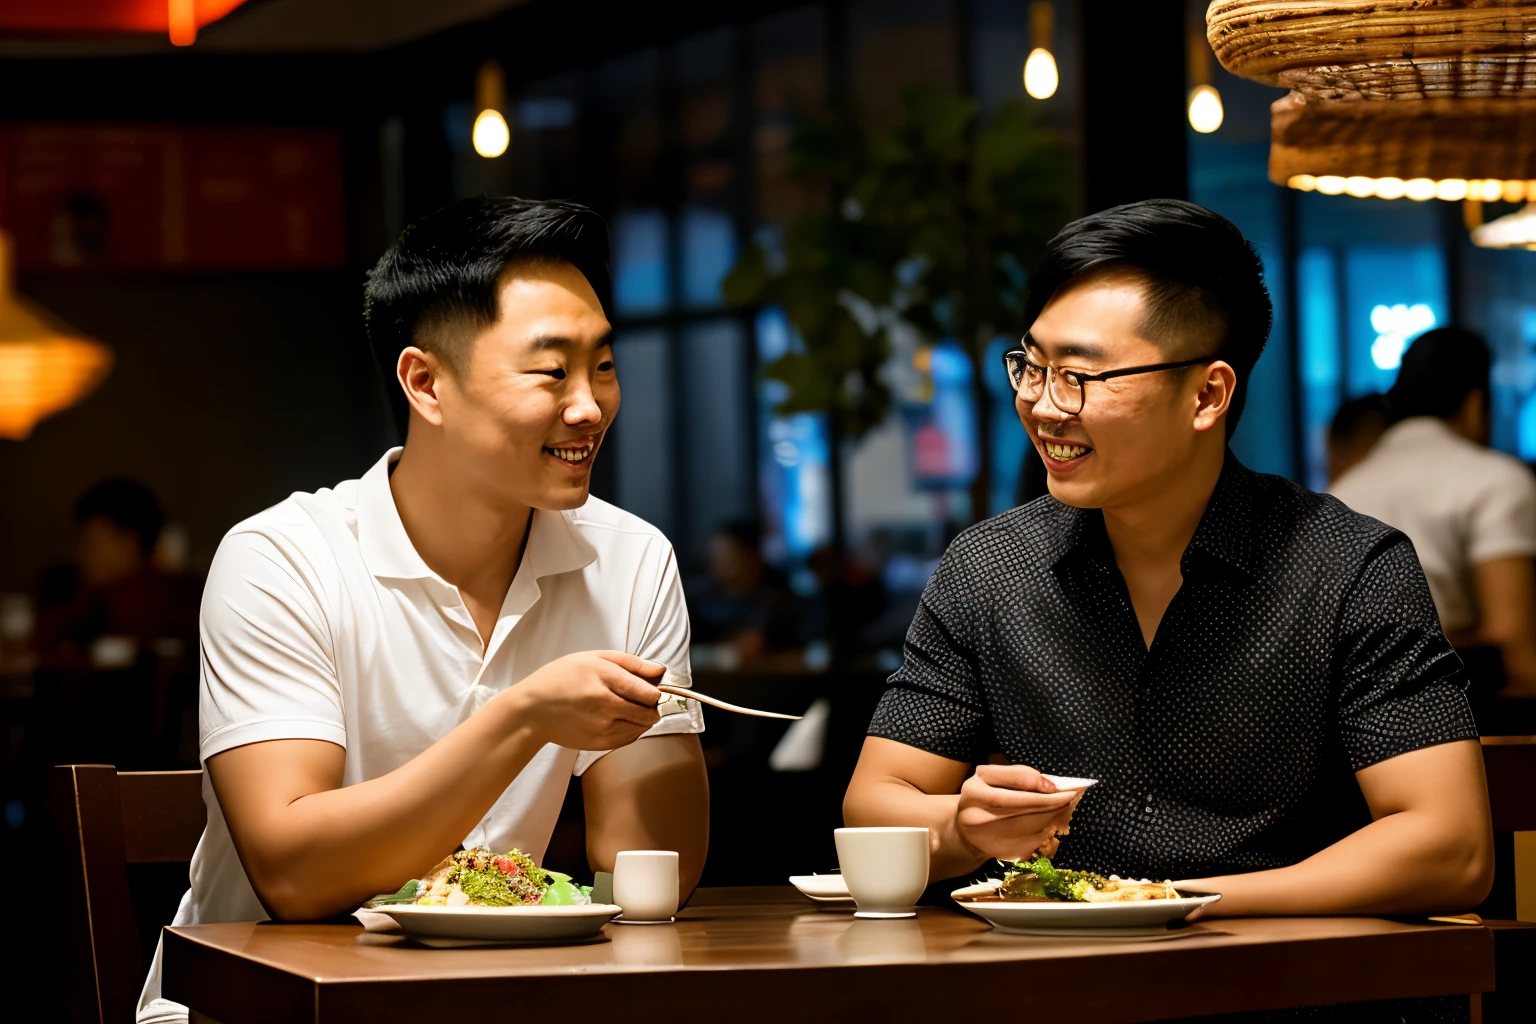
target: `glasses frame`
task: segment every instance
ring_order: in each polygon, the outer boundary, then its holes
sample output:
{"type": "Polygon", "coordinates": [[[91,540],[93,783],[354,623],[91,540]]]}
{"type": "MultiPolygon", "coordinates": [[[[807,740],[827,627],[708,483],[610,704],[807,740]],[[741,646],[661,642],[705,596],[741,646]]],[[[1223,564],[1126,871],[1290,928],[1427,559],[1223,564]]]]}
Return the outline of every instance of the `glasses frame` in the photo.
{"type": "MultiPolygon", "coordinates": [[[[1039,365],[1030,360],[1024,347],[1004,352],[1003,359],[1010,381],[1014,380],[1013,357],[1018,357],[1026,366],[1040,371],[1043,378],[1041,395],[1050,394],[1052,403],[1060,411],[1069,415],[1080,414],[1086,402],[1086,389],[1083,385],[1089,382],[1100,382],[1121,377],[1185,368],[1212,362],[1221,357],[1214,355],[1186,360],[1129,367],[1093,373],[1087,373],[1039,365]],[[1051,375],[1063,378],[1074,386],[1079,397],[1076,409],[1069,409],[1058,403],[1055,395],[1051,393],[1051,375]]],[[[1014,387],[1016,396],[1022,391],[1024,376],[1021,372],[1014,387]]]]}

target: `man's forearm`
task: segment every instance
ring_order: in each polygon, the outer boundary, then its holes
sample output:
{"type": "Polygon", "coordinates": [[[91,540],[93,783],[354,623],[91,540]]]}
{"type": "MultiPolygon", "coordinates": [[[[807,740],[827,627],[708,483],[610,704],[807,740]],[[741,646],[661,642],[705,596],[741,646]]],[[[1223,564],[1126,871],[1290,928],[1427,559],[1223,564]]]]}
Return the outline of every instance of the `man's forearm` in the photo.
{"type": "Polygon", "coordinates": [[[601,757],[582,777],[589,866],[595,871],[612,871],[618,851],[641,849],[675,850],[679,855],[680,898],[685,901],[697,885],[704,869],[709,837],[709,778],[697,735],[679,734],[645,738],[601,757]]]}
{"type": "MultiPolygon", "coordinates": [[[[365,782],[301,796],[252,825],[260,842],[236,842],[251,880],[268,911],[276,918],[307,919],[348,911],[373,894],[393,890],[409,878],[417,877],[447,855],[470,831],[544,743],[520,722],[520,708],[508,690],[415,758],[386,775],[365,782]]],[[[209,764],[221,803],[227,799],[220,784],[250,786],[252,780],[235,781],[232,764],[209,764]]],[[[240,747],[213,760],[218,761],[250,749],[240,747]]]]}
{"type": "Polygon", "coordinates": [[[956,828],[957,795],[933,795],[924,793],[905,781],[889,780],[856,782],[848,791],[843,807],[845,824],[851,827],[887,826],[927,826],[930,831],[930,881],[954,877],[974,871],[987,861],[987,857],[975,849],[961,837],[956,828]]]}
{"type": "Polygon", "coordinates": [[[1222,900],[1210,906],[1209,913],[1227,916],[1442,913],[1463,911],[1485,899],[1491,877],[1486,851],[1476,837],[1448,833],[1443,820],[1431,813],[1411,810],[1387,815],[1303,861],[1284,868],[1180,882],[1185,889],[1222,892],[1222,900]]]}

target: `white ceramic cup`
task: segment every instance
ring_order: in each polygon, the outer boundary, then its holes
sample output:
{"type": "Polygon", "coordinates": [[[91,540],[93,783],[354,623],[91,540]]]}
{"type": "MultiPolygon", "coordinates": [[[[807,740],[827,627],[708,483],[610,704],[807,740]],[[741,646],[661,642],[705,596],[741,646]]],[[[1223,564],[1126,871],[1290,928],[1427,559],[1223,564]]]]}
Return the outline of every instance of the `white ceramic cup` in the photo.
{"type": "Polygon", "coordinates": [[[674,851],[621,851],[616,856],[612,887],[614,903],[624,911],[618,921],[625,923],[658,923],[671,921],[679,906],[679,854],[674,851]]]}
{"type": "Polygon", "coordinates": [[[929,830],[923,827],[836,828],[834,835],[842,875],[859,908],[855,916],[862,918],[915,917],[914,905],[928,883],[929,866],[929,830]]]}

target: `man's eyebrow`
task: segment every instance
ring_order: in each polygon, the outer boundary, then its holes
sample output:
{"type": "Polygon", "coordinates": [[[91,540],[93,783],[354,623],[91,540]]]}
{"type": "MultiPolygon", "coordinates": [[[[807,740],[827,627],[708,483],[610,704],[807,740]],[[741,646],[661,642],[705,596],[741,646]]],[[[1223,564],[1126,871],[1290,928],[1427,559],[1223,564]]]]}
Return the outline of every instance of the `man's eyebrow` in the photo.
{"type": "MultiPolygon", "coordinates": [[[[568,337],[559,335],[538,335],[531,340],[530,346],[533,351],[545,351],[554,349],[563,350],[568,350],[580,347],[578,342],[568,337]]],[[[610,330],[597,339],[596,343],[591,347],[595,350],[605,347],[611,347],[614,333],[610,330]]]]}
{"type": "MultiPolygon", "coordinates": [[[[1089,359],[1098,359],[1104,356],[1104,347],[1091,342],[1070,340],[1051,343],[1049,347],[1049,353],[1053,358],[1060,359],[1080,358],[1089,359]]],[[[1023,343],[1028,347],[1033,347],[1043,352],[1047,351],[1047,346],[1027,334],[1023,343]]]]}

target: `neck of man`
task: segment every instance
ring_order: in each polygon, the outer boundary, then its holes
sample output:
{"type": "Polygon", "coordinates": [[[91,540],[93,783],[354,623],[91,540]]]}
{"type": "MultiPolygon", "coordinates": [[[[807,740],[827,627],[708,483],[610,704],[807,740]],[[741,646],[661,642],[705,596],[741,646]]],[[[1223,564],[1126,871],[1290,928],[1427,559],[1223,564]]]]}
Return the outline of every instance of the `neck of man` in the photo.
{"type": "Polygon", "coordinates": [[[1198,437],[1192,457],[1127,502],[1103,509],[1106,532],[1122,572],[1177,566],[1189,544],[1210,501],[1223,467],[1226,448],[1224,433],[1219,430],[1198,437]]]}
{"type": "Polygon", "coordinates": [[[390,479],[390,489],[407,536],[425,564],[445,580],[481,604],[499,607],[519,568],[531,523],[532,508],[510,502],[478,485],[475,478],[446,449],[440,431],[413,427],[390,479]]]}

